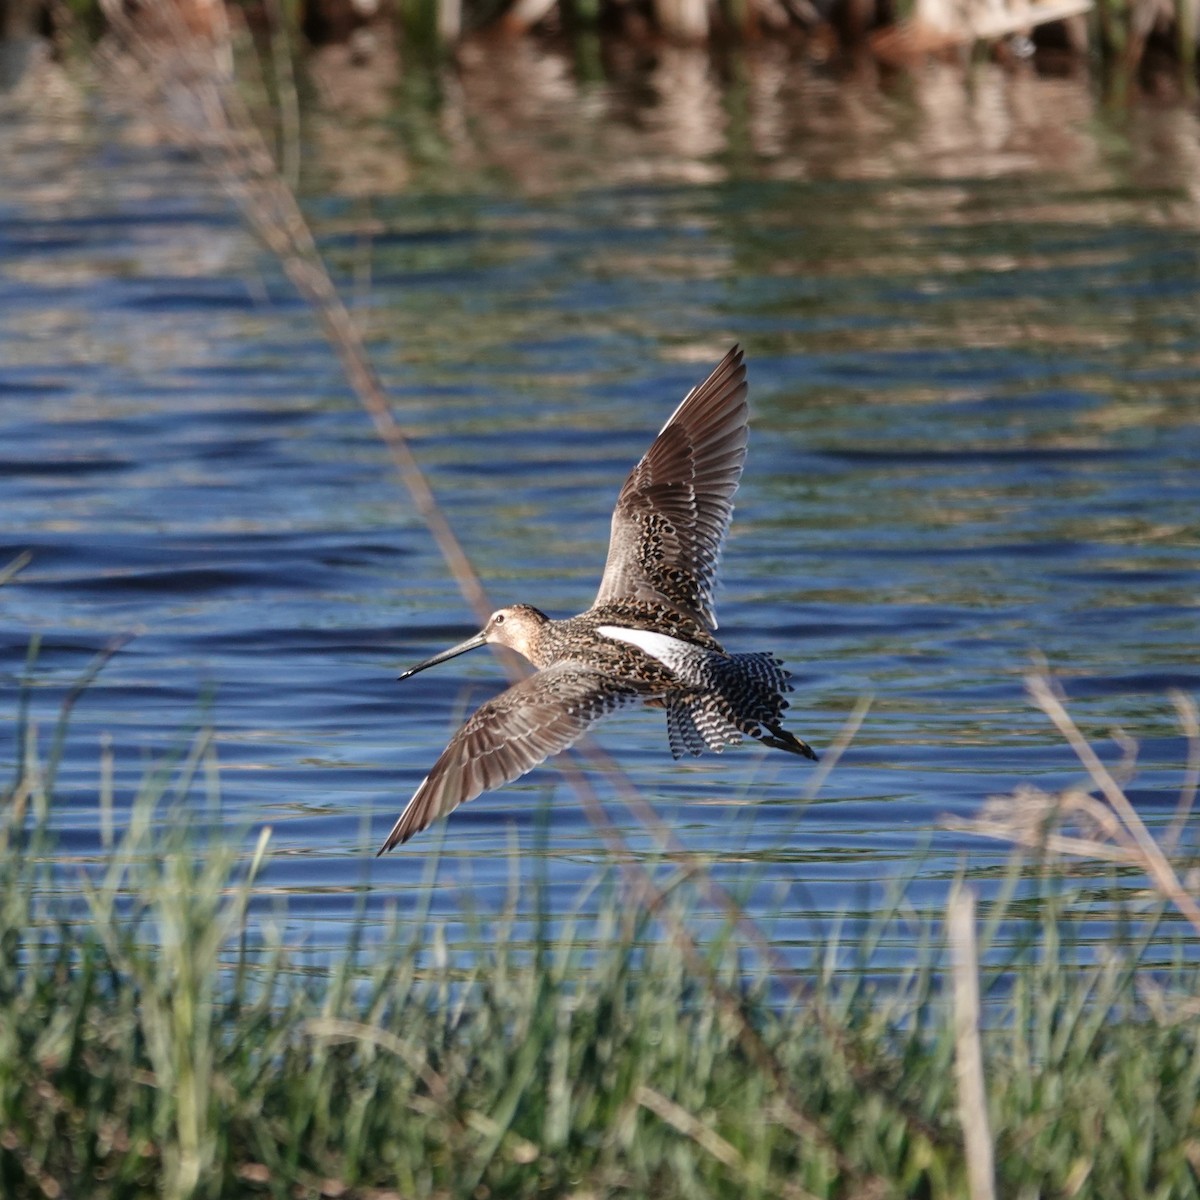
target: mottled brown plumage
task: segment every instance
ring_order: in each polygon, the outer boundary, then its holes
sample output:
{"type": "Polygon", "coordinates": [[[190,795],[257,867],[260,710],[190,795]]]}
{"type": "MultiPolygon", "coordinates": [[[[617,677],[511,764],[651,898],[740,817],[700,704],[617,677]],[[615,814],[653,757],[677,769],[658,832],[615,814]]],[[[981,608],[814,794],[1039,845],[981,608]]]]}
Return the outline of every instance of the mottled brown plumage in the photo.
{"type": "Polygon", "coordinates": [[[770,653],[728,654],[714,636],[713,592],[722,541],[728,527],[747,446],[747,391],[742,352],[735,346],[705,381],[687,395],[623,485],[614,510],[608,557],[596,601],[586,613],[556,621],[522,603],[496,611],[480,633],[404,672],[402,679],[486,643],[508,645],[541,670],[482,705],[455,735],[414,794],[378,853],[387,852],[466,801],[516,778],[574,743],[595,721],[622,706],[638,702],[666,710],[669,742],[674,757],[721,749],[750,736],[771,747],[815,759],[812,748],[781,727],[789,675],[770,653]]]}

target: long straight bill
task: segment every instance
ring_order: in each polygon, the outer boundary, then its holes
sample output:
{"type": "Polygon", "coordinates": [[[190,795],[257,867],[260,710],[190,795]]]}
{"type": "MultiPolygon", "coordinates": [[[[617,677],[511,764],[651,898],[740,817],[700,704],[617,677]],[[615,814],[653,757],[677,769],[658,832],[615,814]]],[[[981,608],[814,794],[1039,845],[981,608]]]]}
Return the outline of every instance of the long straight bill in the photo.
{"type": "Polygon", "coordinates": [[[485,633],[481,632],[468,639],[427,659],[403,672],[398,678],[402,681],[430,667],[434,666],[486,644],[485,633]]]}

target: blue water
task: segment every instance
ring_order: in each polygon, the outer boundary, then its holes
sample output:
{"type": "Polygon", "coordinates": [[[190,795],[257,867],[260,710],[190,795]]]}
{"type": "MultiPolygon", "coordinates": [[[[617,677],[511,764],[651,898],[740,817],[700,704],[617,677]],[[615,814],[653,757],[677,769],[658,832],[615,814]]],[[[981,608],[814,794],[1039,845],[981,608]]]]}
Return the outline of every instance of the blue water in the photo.
{"type": "MultiPolygon", "coordinates": [[[[680,398],[736,340],[747,350],[754,416],[750,455],[722,568],[721,635],[731,650],[773,649],[795,672],[791,727],[820,750],[831,746],[860,698],[874,698],[861,730],[811,803],[812,765],[753,747],[674,764],[659,713],[628,713],[601,728],[599,740],[685,849],[712,857],[719,878],[756,881],[751,907],[783,945],[802,946],[841,912],[868,919],[902,877],[913,912],[937,913],[960,869],[988,891],[1009,850],[938,826],[1023,782],[1056,789],[1081,778],[1074,756],[1024,697],[1022,677],[1039,654],[1059,673],[1077,721],[1095,739],[1117,725],[1141,742],[1133,798],[1152,825],[1170,820],[1186,756],[1167,689],[1200,695],[1200,325],[1200,222],[1177,151],[1196,121],[1170,109],[1105,123],[1082,84],[987,72],[979,86],[995,122],[958,125],[915,95],[867,92],[872,120],[850,131],[837,84],[811,77],[828,123],[780,90],[775,148],[739,153],[736,121],[706,141],[663,144],[664,98],[628,79],[574,91],[552,121],[523,130],[493,130],[495,158],[451,168],[414,159],[404,188],[351,195],[315,134],[303,199],[437,497],[497,604],[524,600],[563,616],[590,604],[604,557],[611,506],[623,478],[680,398]],[[594,138],[587,172],[557,135],[563,126],[594,138]],[[1058,105],[1058,139],[1039,151],[1042,123],[1058,105]]],[[[417,905],[434,848],[445,857],[434,912],[456,913],[465,886],[486,910],[541,861],[564,912],[609,856],[573,789],[551,765],[478,800],[384,860],[371,855],[464,713],[504,685],[500,667],[481,651],[398,685],[397,671],[474,631],[470,614],[311,315],[201,165],[110,118],[59,117],[28,101],[9,105],[0,139],[0,565],[28,549],[33,562],[0,593],[0,771],[11,772],[21,689],[45,744],[65,691],[113,636],[135,634],[77,701],[52,817],[62,864],[102,863],[98,790],[101,741],[112,738],[118,830],[146,767],[207,725],[215,731],[223,821],[236,832],[273,829],[264,895],[288,894],[293,934],[313,946],[337,945],[354,906],[417,905]]],[[[590,773],[618,831],[642,854],[655,839],[620,800],[622,783],[590,773]]],[[[489,92],[469,77],[463,103],[485,105],[489,92]]],[[[741,112],[712,75],[716,111],[741,112]]]]}

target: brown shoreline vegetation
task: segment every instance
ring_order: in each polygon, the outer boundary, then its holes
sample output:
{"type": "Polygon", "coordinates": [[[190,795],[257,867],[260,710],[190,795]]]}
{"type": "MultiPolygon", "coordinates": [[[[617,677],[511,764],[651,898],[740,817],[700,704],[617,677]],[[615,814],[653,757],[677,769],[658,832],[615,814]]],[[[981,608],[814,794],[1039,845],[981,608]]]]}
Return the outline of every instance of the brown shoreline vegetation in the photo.
{"type": "Polygon", "coordinates": [[[399,43],[411,62],[443,59],[469,43],[477,54],[502,55],[511,39],[529,36],[574,44],[594,64],[596,56],[587,48],[598,39],[654,48],[666,44],[724,46],[767,39],[797,45],[813,62],[854,61],[864,56],[887,65],[914,65],[931,56],[957,58],[988,55],[1004,62],[1040,55],[1047,63],[1093,61],[1127,79],[1163,72],[1177,74],[1188,92],[1194,83],[1200,0],[177,0],[0,0],[0,42],[39,34],[59,41],[70,32],[96,37],[131,18],[151,28],[167,8],[195,34],[224,38],[230,21],[248,28],[276,64],[283,47],[345,45],[349,64],[367,61],[379,50],[399,43]]]}

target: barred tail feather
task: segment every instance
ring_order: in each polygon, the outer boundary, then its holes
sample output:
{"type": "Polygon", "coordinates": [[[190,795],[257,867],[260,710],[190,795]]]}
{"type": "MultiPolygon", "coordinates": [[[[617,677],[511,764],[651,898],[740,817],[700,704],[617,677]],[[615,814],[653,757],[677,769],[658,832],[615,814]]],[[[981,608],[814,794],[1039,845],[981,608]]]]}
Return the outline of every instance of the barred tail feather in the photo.
{"type": "Polygon", "coordinates": [[[686,753],[698,758],[706,748],[719,753],[727,746],[739,744],[743,739],[743,732],[721,712],[720,707],[710,696],[682,697],[669,704],[667,711],[668,737],[673,757],[679,759],[686,753]]]}
{"type": "Polygon", "coordinates": [[[817,756],[808,744],[781,727],[780,722],[788,704],[783,694],[791,690],[790,675],[775,656],[767,653],[724,655],[707,651],[701,661],[702,691],[676,694],[667,705],[668,740],[675,759],[688,755],[699,756],[706,748],[719,753],[725,746],[739,744],[745,735],[756,738],[762,744],[815,760],[817,756]]]}

